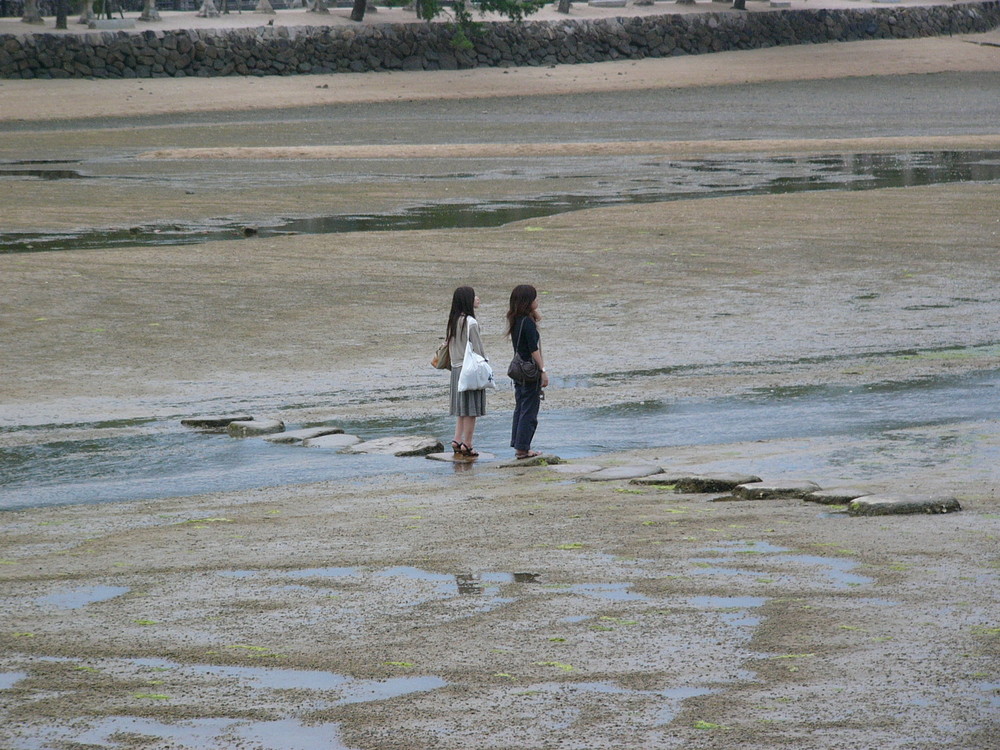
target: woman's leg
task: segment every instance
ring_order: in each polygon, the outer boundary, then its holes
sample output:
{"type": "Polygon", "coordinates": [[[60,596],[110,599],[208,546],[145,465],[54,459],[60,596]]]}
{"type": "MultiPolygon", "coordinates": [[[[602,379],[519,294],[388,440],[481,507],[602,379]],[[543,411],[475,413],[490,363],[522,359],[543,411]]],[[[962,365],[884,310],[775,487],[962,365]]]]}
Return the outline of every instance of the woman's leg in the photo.
{"type": "Polygon", "coordinates": [[[477,416],[460,416],[457,418],[454,442],[465,446],[470,449],[472,449],[477,416]]]}
{"type": "Polygon", "coordinates": [[[524,454],[530,451],[532,440],[537,427],[537,417],[540,406],[540,396],[541,390],[539,382],[534,384],[515,385],[517,405],[514,422],[516,429],[513,435],[513,446],[518,454],[524,454]]]}
{"type": "Polygon", "coordinates": [[[511,439],[510,446],[515,449],[517,440],[523,400],[523,394],[522,390],[523,386],[515,382],[514,386],[515,396],[515,405],[513,410],[512,421],[511,439]]]}
{"type": "Polygon", "coordinates": [[[470,450],[472,449],[477,417],[473,416],[463,417],[465,421],[464,432],[464,438],[462,441],[470,450]]]}

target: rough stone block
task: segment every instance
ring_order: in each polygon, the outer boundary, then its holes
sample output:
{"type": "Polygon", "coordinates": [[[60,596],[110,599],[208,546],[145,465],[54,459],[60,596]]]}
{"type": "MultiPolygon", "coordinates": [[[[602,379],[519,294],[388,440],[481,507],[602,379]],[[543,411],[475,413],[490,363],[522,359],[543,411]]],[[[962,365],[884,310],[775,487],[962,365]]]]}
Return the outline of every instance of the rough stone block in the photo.
{"type": "Polygon", "coordinates": [[[465,456],[448,451],[440,452],[425,454],[427,459],[444,462],[459,463],[469,463],[481,460],[490,460],[495,459],[495,455],[490,453],[483,452],[477,457],[471,457],[465,456]]]}
{"type": "Polygon", "coordinates": [[[240,414],[235,415],[222,415],[202,416],[185,418],[180,421],[183,426],[201,429],[205,429],[225,431],[229,424],[236,421],[245,422],[254,421],[253,415],[240,414]]]}
{"type": "Polygon", "coordinates": [[[715,474],[691,475],[677,478],[673,483],[675,492],[683,494],[715,493],[733,491],[737,486],[760,482],[760,477],[742,474],[714,473],[715,474]]]}
{"type": "Polygon", "coordinates": [[[524,459],[514,459],[496,464],[496,468],[517,468],[547,466],[564,463],[563,459],[555,455],[543,453],[535,457],[524,459]]]}
{"type": "Polygon", "coordinates": [[[925,513],[930,514],[940,514],[960,511],[961,507],[957,498],[942,496],[903,495],[871,495],[854,499],[848,506],[848,514],[856,516],[868,516],[925,513]]]}
{"type": "Polygon", "coordinates": [[[850,487],[840,487],[838,488],[830,488],[810,493],[804,496],[803,500],[816,503],[831,505],[843,505],[848,503],[857,498],[863,497],[871,494],[869,491],[862,488],[850,487]]]}
{"type": "Polygon", "coordinates": [[[303,429],[285,432],[264,437],[263,439],[269,442],[284,444],[289,444],[301,442],[312,438],[316,438],[327,435],[338,434],[344,433],[343,429],[339,427],[313,427],[303,429]]]}
{"type": "Polygon", "coordinates": [[[419,456],[441,452],[444,446],[437,438],[425,436],[403,436],[401,437],[389,437],[363,442],[351,447],[349,452],[389,455],[401,457],[410,456],[419,456]]]}
{"type": "Polygon", "coordinates": [[[599,471],[584,475],[580,479],[584,481],[605,481],[628,480],[659,474],[663,471],[658,465],[644,465],[620,466],[603,468],[599,471]]]}
{"type": "Polygon", "coordinates": [[[276,433],[284,431],[284,424],[281,420],[273,419],[264,419],[262,420],[238,421],[230,422],[226,429],[227,433],[232,437],[236,437],[241,438],[276,433]]]}
{"type": "Polygon", "coordinates": [[[362,441],[358,436],[341,433],[335,433],[307,439],[303,440],[302,445],[309,448],[318,448],[340,450],[344,450],[362,441]]]}
{"type": "Polygon", "coordinates": [[[647,476],[638,477],[631,479],[629,483],[634,485],[657,486],[672,486],[681,478],[689,474],[666,471],[660,473],[647,476]]]}
{"type": "Polygon", "coordinates": [[[557,464],[551,466],[551,470],[561,474],[574,475],[581,475],[593,473],[605,468],[597,464],[563,463],[557,464]]]}
{"type": "Polygon", "coordinates": [[[732,491],[734,498],[741,500],[761,500],[795,498],[800,499],[811,493],[818,491],[822,488],[815,483],[808,480],[791,479],[778,482],[758,482],[743,484],[736,487],[732,491]]]}

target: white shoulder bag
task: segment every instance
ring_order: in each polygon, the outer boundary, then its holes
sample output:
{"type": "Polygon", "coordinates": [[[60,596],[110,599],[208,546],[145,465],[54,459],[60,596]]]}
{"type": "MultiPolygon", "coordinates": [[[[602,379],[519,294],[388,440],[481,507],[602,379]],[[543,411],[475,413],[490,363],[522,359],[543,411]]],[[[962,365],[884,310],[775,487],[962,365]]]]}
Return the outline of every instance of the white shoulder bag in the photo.
{"type": "Polygon", "coordinates": [[[460,392],[483,389],[487,387],[496,388],[493,371],[487,359],[475,352],[472,347],[471,341],[467,341],[462,367],[459,377],[457,389],[460,392]]]}

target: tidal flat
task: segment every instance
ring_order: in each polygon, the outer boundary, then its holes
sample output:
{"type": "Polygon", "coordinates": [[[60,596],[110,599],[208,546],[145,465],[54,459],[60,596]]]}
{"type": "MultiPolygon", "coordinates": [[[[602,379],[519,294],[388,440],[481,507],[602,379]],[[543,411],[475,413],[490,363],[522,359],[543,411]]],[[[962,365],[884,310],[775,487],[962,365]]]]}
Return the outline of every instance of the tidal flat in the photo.
{"type": "MultiPolygon", "coordinates": [[[[0,253],[0,343],[4,371],[0,412],[0,745],[18,749],[96,747],[414,748],[781,747],[994,748],[999,740],[997,579],[1000,331],[1000,192],[994,156],[978,155],[970,179],[733,195],[748,170],[714,170],[722,196],[626,203],[526,218],[497,226],[242,235],[236,239],[0,253]],[[481,296],[485,345],[495,364],[508,358],[501,322],[510,287],[528,281],[541,290],[543,342],[552,374],[536,445],[570,464],[506,469],[495,462],[447,465],[418,458],[353,457],[184,431],[181,417],[245,410],[297,426],[342,423],[371,438],[401,432],[448,436],[446,379],[428,366],[455,285],[470,283],[481,296]],[[788,499],[721,503],[664,487],[577,480],[587,467],[637,464],[679,472],[741,472],[884,492],[947,494],[961,501],[961,513],[851,518],[841,508],[788,499]]],[[[823,157],[848,163],[871,144],[842,145],[852,137],[887,137],[903,173],[923,168],[928,136],[953,138],[948,152],[979,153],[1000,120],[990,71],[699,89],[683,98],[663,89],[618,98],[547,97],[500,100],[281,111],[227,125],[218,115],[158,123],[148,117],[16,127],[0,151],[5,164],[71,161],[89,180],[4,176],[3,231],[78,233],[164,222],[262,224],[261,218],[400,212],[408,206],[643,189],[709,159],[734,133],[763,145],[772,137],[816,140],[791,155],[772,142],[766,163],[823,173],[823,157]],[[458,141],[499,118],[509,139],[531,112],[536,142],[702,139],[703,155],[583,158],[551,151],[544,159],[394,159],[393,143],[458,141]],[[138,159],[153,149],[333,144],[350,129],[386,155],[363,161],[138,159]]],[[[477,447],[504,458],[511,392],[491,392],[477,447]]]]}

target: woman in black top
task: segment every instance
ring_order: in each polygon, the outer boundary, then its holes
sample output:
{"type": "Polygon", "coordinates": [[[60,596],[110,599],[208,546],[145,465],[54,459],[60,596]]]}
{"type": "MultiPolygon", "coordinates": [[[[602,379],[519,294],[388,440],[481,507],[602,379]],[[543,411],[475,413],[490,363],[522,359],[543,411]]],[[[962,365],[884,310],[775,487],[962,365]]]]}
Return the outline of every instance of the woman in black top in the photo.
{"type": "Polygon", "coordinates": [[[511,338],[514,352],[524,360],[534,360],[541,378],[528,382],[515,382],[515,407],[513,416],[511,445],[516,451],[515,458],[522,459],[538,456],[539,452],[531,450],[531,444],[537,425],[537,419],[543,388],[548,387],[548,378],[541,350],[537,323],[541,318],[538,309],[537,291],[532,285],[519,285],[511,292],[509,309],[507,313],[508,334],[511,338]]]}

